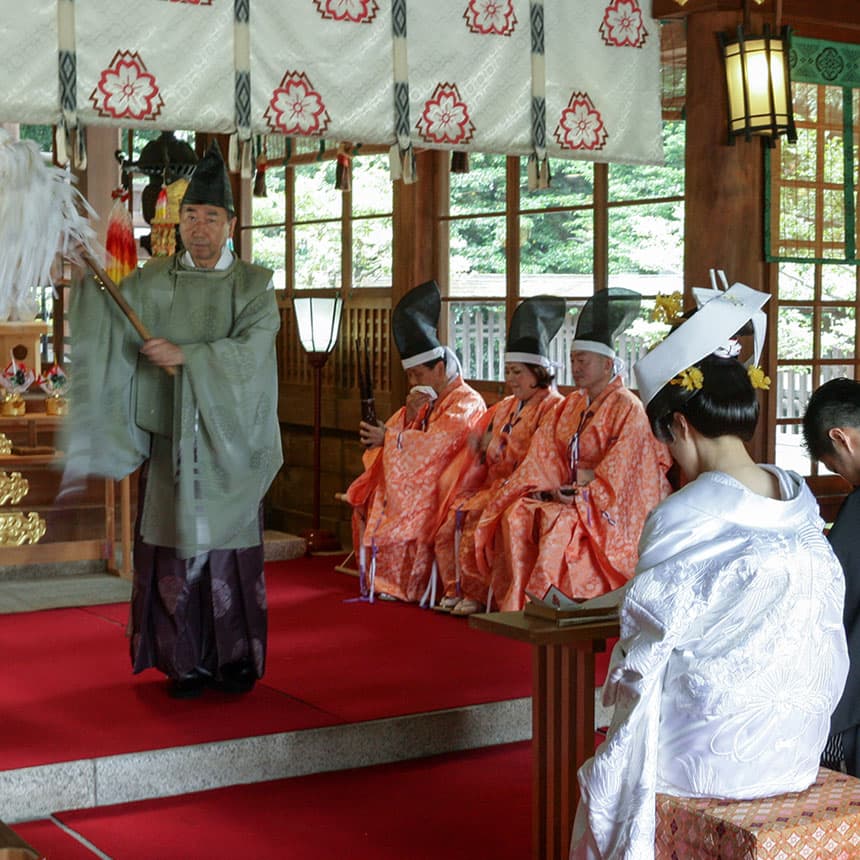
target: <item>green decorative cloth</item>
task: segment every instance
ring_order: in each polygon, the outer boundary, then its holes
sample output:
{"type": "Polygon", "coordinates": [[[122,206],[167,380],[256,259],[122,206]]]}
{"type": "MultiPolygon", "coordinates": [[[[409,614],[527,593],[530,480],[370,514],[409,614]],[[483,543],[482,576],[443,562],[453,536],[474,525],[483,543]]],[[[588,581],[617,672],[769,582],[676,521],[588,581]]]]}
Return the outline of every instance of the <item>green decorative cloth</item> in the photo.
{"type": "Polygon", "coordinates": [[[190,558],[213,549],[228,549],[259,544],[258,505],[283,461],[277,409],[278,388],[275,341],[280,322],[270,271],[235,259],[226,270],[187,269],[177,256],[152,261],[122,281],[122,293],[154,337],[162,337],[181,346],[186,360],[173,378],[139,354],[140,338],[112,301],[88,278],[73,294],[71,309],[73,392],[68,451],[67,483],[87,474],[122,478],[149,459],[149,471],[140,528],[146,543],[174,548],[180,558],[190,558]]]}
{"type": "Polygon", "coordinates": [[[792,35],[789,62],[793,81],[852,88],[860,88],[860,45],[841,43],[805,38],[792,35]]]}

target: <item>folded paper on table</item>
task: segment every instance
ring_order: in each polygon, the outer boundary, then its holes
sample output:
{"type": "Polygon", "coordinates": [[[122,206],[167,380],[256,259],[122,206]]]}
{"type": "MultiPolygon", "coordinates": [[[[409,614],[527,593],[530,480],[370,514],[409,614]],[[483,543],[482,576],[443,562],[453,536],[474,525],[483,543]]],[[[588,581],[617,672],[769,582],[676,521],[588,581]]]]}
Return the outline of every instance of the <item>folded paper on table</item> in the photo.
{"type": "Polygon", "coordinates": [[[528,599],[524,608],[524,615],[553,621],[560,625],[595,623],[601,621],[617,621],[619,608],[627,589],[626,585],[618,589],[585,601],[578,601],[569,597],[554,586],[550,587],[542,599],[529,592],[525,592],[528,599]]]}

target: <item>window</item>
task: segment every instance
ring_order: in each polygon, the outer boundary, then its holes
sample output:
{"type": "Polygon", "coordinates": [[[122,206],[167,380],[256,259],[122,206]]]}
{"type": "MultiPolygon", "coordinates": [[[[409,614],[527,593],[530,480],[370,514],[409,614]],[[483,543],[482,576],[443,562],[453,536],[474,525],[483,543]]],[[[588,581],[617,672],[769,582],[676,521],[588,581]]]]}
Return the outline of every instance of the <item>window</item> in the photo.
{"type": "Polygon", "coordinates": [[[792,40],[794,109],[799,141],[794,145],[781,143],[768,157],[767,235],[768,259],[776,264],[775,306],[769,310],[775,323],[776,380],[773,389],[774,462],[807,475],[829,474],[824,466],[810,461],[803,447],[801,422],[811,393],[824,382],[839,376],[858,378],[857,340],[859,332],[856,313],[860,272],[858,264],[855,195],[858,173],[858,111],[860,107],[860,79],[851,79],[854,66],[844,64],[843,50],[851,47],[804,38],[792,40]]]}
{"type": "MultiPolygon", "coordinates": [[[[351,180],[349,189],[339,190],[336,186],[338,174],[337,152],[285,154],[267,161],[265,172],[264,196],[253,196],[252,223],[243,228],[243,243],[250,242],[252,261],[274,270],[276,288],[293,292],[307,289],[344,291],[373,287],[390,288],[392,275],[392,186],[386,157],[377,153],[359,153],[351,157],[351,180]]],[[[266,147],[285,146],[285,140],[269,138],[266,147]]]]}
{"type": "Polygon", "coordinates": [[[644,298],[642,314],[620,344],[629,383],[632,364],[665,329],[649,321],[655,295],[683,290],[684,123],[671,120],[664,123],[665,166],[601,165],[583,161],[553,161],[550,189],[529,192],[524,158],[472,155],[469,173],[449,173],[448,210],[441,215],[442,255],[439,270],[444,273],[448,342],[457,351],[467,377],[478,380],[502,380],[507,316],[521,298],[544,293],[566,297],[572,310],[553,346],[561,384],[571,384],[568,355],[575,328],[576,311],[597,287],[623,286],[640,292],[644,298]]]}

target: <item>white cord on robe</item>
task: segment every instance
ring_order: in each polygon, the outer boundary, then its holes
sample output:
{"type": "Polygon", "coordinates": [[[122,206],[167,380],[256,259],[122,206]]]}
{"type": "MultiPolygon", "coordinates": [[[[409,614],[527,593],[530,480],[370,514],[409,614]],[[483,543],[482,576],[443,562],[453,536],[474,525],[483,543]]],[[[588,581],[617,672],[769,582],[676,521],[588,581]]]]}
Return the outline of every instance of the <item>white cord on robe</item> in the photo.
{"type": "Polygon", "coordinates": [[[438,571],[436,559],[434,559],[431,570],[430,578],[426,589],[419,603],[420,608],[426,608],[435,606],[436,602],[438,571]]]}

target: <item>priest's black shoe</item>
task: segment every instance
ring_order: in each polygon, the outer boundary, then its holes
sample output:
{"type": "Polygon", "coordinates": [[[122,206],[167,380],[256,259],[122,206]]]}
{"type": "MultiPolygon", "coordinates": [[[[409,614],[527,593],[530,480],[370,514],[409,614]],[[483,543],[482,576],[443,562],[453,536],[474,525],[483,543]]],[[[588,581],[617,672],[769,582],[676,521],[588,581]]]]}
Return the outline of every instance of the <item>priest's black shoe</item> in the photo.
{"type": "Polygon", "coordinates": [[[250,663],[244,661],[223,666],[220,673],[221,677],[216,683],[216,687],[226,693],[241,695],[250,692],[253,688],[257,680],[256,675],[250,663]]]}
{"type": "Polygon", "coordinates": [[[204,691],[206,684],[206,679],[201,675],[196,672],[178,679],[170,679],[168,687],[168,694],[171,698],[178,699],[193,699],[199,697],[204,691]]]}

